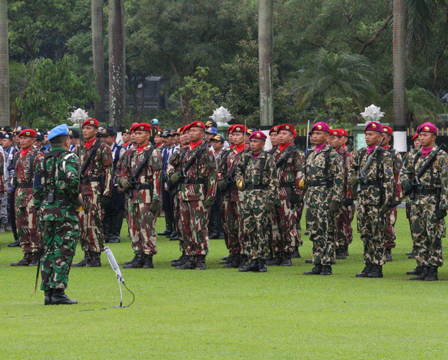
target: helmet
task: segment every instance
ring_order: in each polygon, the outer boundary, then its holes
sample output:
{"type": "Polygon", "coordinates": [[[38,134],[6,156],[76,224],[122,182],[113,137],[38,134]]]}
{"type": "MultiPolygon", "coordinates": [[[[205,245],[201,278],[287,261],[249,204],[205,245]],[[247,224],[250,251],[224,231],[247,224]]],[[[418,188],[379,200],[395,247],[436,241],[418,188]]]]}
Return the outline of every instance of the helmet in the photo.
{"type": "Polygon", "coordinates": [[[152,125],[158,125],[159,123],[158,119],[154,118],[152,121],[152,125]]]}

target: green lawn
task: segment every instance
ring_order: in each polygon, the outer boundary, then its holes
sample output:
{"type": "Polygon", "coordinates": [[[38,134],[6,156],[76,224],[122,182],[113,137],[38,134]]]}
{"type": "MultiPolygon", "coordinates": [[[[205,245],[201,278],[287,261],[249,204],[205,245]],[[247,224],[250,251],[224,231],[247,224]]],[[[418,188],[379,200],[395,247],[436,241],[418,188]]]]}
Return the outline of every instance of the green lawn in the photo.
{"type": "MultiPolygon", "coordinates": [[[[303,261],[310,256],[311,244],[305,235],[301,259],[293,259],[294,266],[289,268],[269,267],[266,274],[240,273],[235,269],[224,269],[217,263],[226,253],[224,241],[212,239],[210,254],[207,258],[207,271],[180,271],[170,267],[170,260],[179,256],[178,243],[158,238],[158,255],[154,257],[155,270],[121,269],[126,283],[136,293],[136,301],[130,308],[116,309],[119,299],[117,280],[103,253],[103,268],[75,268],[71,271],[68,295],[80,303],[74,306],[43,306],[43,292],[33,293],[36,268],[12,268],[8,264],[21,258],[18,248],[6,248],[13,235],[1,235],[0,269],[1,275],[0,310],[0,359],[229,359],[413,359],[448,358],[448,305],[447,266],[439,272],[440,282],[410,282],[404,272],[415,268],[415,262],[406,258],[405,253],[411,249],[410,235],[404,210],[399,210],[397,249],[393,251],[394,262],[384,266],[384,279],[360,279],[353,276],[363,268],[361,243],[357,234],[350,249],[350,256],[333,267],[333,276],[302,276],[303,272],[312,267],[303,261]]],[[[132,258],[130,241],[123,228],[121,244],[111,244],[112,249],[120,265],[132,258]]],[[[163,231],[164,219],[159,219],[157,229],[163,231]]],[[[77,262],[83,256],[78,244],[77,262]]],[[[125,292],[125,304],[131,300],[131,296],[125,292]]]]}

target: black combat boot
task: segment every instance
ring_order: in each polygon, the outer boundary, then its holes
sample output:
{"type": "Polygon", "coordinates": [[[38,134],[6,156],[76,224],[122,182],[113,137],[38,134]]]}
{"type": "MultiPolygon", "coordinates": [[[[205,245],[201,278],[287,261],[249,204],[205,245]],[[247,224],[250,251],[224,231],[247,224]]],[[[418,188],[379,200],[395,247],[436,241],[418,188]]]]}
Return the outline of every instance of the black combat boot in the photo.
{"type": "Polygon", "coordinates": [[[177,232],[178,231],[173,231],[173,232],[170,237],[170,241],[174,241],[179,240],[179,236],[177,232]]]}
{"type": "Polygon", "coordinates": [[[305,262],[307,264],[313,264],[313,260],[311,259],[306,259],[305,262]]]}
{"type": "Polygon", "coordinates": [[[421,274],[423,269],[422,266],[417,266],[414,270],[406,272],[406,275],[419,275],[421,274]]]}
{"type": "Polygon", "coordinates": [[[387,249],[385,250],[386,262],[391,262],[393,261],[391,253],[391,249],[387,249]]]}
{"type": "Polygon", "coordinates": [[[346,259],[345,251],[343,247],[338,247],[340,248],[336,249],[335,254],[336,252],[336,259],[346,259]]]}
{"type": "Polygon", "coordinates": [[[8,243],[8,247],[18,247],[20,246],[20,242],[19,240],[15,240],[15,241],[9,244],[8,243]]]}
{"type": "Polygon", "coordinates": [[[317,264],[312,270],[305,272],[304,271],[304,275],[317,275],[321,274],[322,270],[322,268],[323,268],[321,264],[317,264]]]}
{"type": "Polygon", "coordinates": [[[101,267],[101,262],[100,257],[101,253],[91,252],[91,257],[90,261],[86,264],[86,267],[101,267]]]}
{"type": "Polygon", "coordinates": [[[415,252],[411,252],[409,256],[408,255],[408,259],[415,259],[416,255],[416,253],[415,252]]]}
{"type": "Polygon", "coordinates": [[[142,254],[140,253],[134,255],[136,256],[131,261],[124,264],[123,268],[142,268],[144,264],[144,259],[142,254]]]}
{"type": "Polygon", "coordinates": [[[301,256],[299,252],[299,247],[297,246],[295,246],[291,258],[301,258],[301,256]]]}
{"type": "Polygon", "coordinates": [[[197,255],[195,258],[195,269],[198,270],[206,270],[206,256],[204,255],[197,255]]]}
{"type": "Polygon", "coordinates": [[[11,263],[11,266],[29,266],[31,262],[31,254],[29,253],[26,254],[25,253],[23,259],[17,262],[11,263]]]}
{"type": "Polygon", "coordinates": [[[172,260],[171,262],[171,266],[172,266],[176,267],[174,266],[182,265],[186,260],[186,255],[184,251],[181,256],[177,259],[172,260]]]}
{"type": "Polygon", "coordinates": [[[422,267],[421,265],[421,270],[419,274],[417,276],[410,278],[410,280],[415,281],[421,281],[425,280],[428,275],[429,269],[430,269],[429,266],[423,265],[422,267]]]}
{"type": "Polygon", "coordinates": [[[332,275],[332,269],[331,265],[324,265],[322,268],[322,270],[320,274],[321,275],[332,275]]]}
{"type": "Polygon", "coordinates": [[[83,260],[77,263],[73,263],[72,266],[77,267],[85,267],[90,260],[90,253],[91,252],[87,251],[85,252],[85,256],[83,260]]]}
{"type": "Polygon", "coordinates": [[[431,266],[429,269],[428,274],[425,278],[424,280],[427,281],[438,281],[438,267],[436,266],[431,266]]]}
{"type": "Polygon", "coordinates": [[[239,268],[240,262],[240,258],[239,254],[236,255],[232,256],[232,261],[223,266],[225,267],[223,268],[239,268]]]}
{"type": "Polygon", "coordinates": [[[374,264],[371,271],[367,274],[367,277],[370,278],[383,278],[382,267],[383,266],[374,264]]]}
{"type": "MultiPolygon", "coordinates": [[[[224,256],[226,257],[221,258],[221,261],[225,261],[229,258],[230,254],[229,256],[224,256]]],[[[220,263],[221,265],[221,262],[220,263]]]]}
{"type": "Polygon", "coordinates": [[[157,233],[157,235],[162,236],[168,236],[168,237],[172,234],[172,230],[167,229],[162,232],[160,233],[157,233]]]}
{"type": "Polygon", "coordinates": [[[176,269],[184,270],[189,269],[195,269],[196,265],[195,258],[194,260],[194,256],[190,255],[186,255],[186,260],[184,264],[177,266],[176,265],[176,269]]]}
{"type": "Polygon", "coordinates": [[[256,260],[252,260],[249,264],[248,262],[245,266],[239,268],[239,271],[242,272],[247,272],[251,271],[254,272],[258,272],[259,270],[259,262],[257,258],[256,260]]]}
{"type": "Polygon", "coordinates": [[[292,253],[288,253],[284,252],[282,254],[282,260],[279,266],[292,266],[292,262],[291,259],[292,253]]]}
{"type": "Polygon", "coordinates": [[[247,255],[240,255],[240,267],[239,267],[240,269],[245,267],[249,265],[249,260],[247,255]]]}
{"type": "Polygon", "coordinates": [[[68,297],[62,289],[54,289],[53,293],[51,297],[51,305],[60,305],[60,304],[64,305],[68,305],[77,304],[77,302],[78,301],[69,299],[68,297]]]}
{"type": "Polygon", "coordinates": [[[229,255],[229,256],[222,258],[222,260],[218,263],[221,264],[226,264],[224,265],[231,263],[233,260],[234,255],[233,257],[233,255],[229,255]]]}
{"type": "Polygon", "coordinates": [[[48,289],[50,290],[45,290],[45,296],[44,305],[51,305],[51,298],[53,293],[53,289],[48,289]]]}
{"type": "Polygon", "coordinates": [[[415,256],[414,252],[412,250],[411,252],[407,252],[406,255],[408,256],[412,256],[410,255],[415,256]]]}
{"type": "Polygon", "coordinates": [[[360,277],[364,278],[372,271],[373,265],[374,264],[366,264],[365,268],[363,269],[361,273],[356,274],[356,277],[360,277]]]}
{"type": "Polygon", "coordinates": [[[283,261],[283,254],[280,252],[278,252],[273,259],[267,262],[267,265],[270,266],[279,266],[283,261]]]}
{"type": "Polygon", "coordinates": [[[267,272],[266,261],[264,260],[259,259],[258,262],[258,272],[264,273],[267,272]]]}
{"type": "Polygon", "coordinates": [[[143,263],[144,261],[143,268],[147,269],[148,268],[154,269],[153,260],[153,255],[146,255],[146,253],[143,257],[143,263]]]}
{"type": "Polygon", "coordinates": [[[31,258],[30,258],[31,260],[29,266],[38,266],[39,260],[39,253],[37,252],[35,252],[31,254],[31,258]]]}
{"type": "Polygon", "coordinates": [[[347,256],[345,257],[349,256],[348,245],[344,247],[345,256],[347,256]]]}
{"type": "Polygon", "coordinates": [[[124,214],[124,212],[120,212],[115,216],[113,218],[111,226],[111,232],[110,243],[120,243],[121,239],[121,230],[123,222],[124,214]]]}
{"type": "Polygon", "coordinates": [[[111,238],[112,234],[112,217],[110,216],[106,216],[108,217],[104,217],[103,223],[104,241],[106,243],[110,243],[111,238]]]}

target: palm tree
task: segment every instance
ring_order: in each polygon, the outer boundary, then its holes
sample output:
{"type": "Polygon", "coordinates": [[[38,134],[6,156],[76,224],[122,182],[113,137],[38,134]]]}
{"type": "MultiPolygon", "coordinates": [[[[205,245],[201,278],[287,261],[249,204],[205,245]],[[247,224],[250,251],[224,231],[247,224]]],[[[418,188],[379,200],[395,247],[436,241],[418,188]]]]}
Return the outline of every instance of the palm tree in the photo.
{"type": "Polygon", "coordinates": [[[9,54],[8,33],[7,0],[0,0],[0,126],[10,126],[10,105],[9,82],[9,54]]]}
{"type": "Polygon", "coordinates": [[[103,0],[91,0],[91,14],[92,38],[93,58],[93,62],[95,81],[95,89],[99,96],[99,100],[94,102],[95,114],[95,118],[100,121],[104,121],[105,100],[104,77],[104,59],[103,18],[103,0]]]}

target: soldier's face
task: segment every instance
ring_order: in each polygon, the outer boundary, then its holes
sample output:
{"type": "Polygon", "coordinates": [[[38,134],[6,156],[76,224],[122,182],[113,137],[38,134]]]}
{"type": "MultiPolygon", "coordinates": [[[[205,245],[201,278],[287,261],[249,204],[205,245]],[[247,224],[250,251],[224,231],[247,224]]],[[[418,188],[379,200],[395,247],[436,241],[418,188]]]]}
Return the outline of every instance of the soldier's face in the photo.
{"type": "Polygon", "coordinates": [[[233,139],[233,134],[228,133],[230,134],[228,134],[229,142],[232,146],[234,144],[233,139]]]}
{"type": "Polygon", "coordinates": [[[140,146],[144,145],[149,142],[150,137],[150,133],[147,131],[135,131],[135,142],[140,146]]]}
{"type": "Polygon", "coordinates": [[[251,151],[255,154],[257,154],[261,152],[265,144],[265,142],[264,140],[252,138],[251,140],[250,138],[250,147],[251,151]]]}
{"type": "Polygon", "coordinates": [[[89,141],[93,139],[96,135],[98,132],[98,128],[91,126],[87,125],[82,128],[82,131],[85,139],[89,141]]]}
{"type": "Polygon", "coordinates": [[[294,138],[293,134],[289,131],[285,130],[281,130],[278,134],[277,138],[279,144],[283,145],[294,142],[294,138]]]}
{"type": "Polygon", "coordinates": [[[102,142],[109,146],[112,146],[114,142],[114,137],[110,136],[106,136],[101,138],[102,142]]]}
{"type": "Polygon", "coordinates": [[[277,133],[273,132],[270,135],[269,133],[270,140],[272,144],[272,146],[277,146],[279,144],[278,137],[277,133]]]}
{"type": "Polygon", "coordinates": [[[435,134],[427,132],[421,132],[419,135],[418,139],[419,139],[421,145],[426,148],[433,147],[435,142],[436,136],[435,134]]]}
{"type": "Polygon", "coordinates": [[[123,142],[125,143],[129,142],[130,137],[129,134],[125,133],[122,134],[123,142]]]}
{"type": "Polygon", "coordinates": [[[197,142],[203,139],[204,132],[203,128],[197,127],[192,127],[189,132],[190,140],[192,142],[197,142]]]}
{"type": "Polygon", "coordinates": [[[382,146],[386,146],[389,145],[391,139],[391,135],[388,133],[383,133],[382,135],[384,139],[382,146]]]}
{"type": "Polygon", "coordinates": [[[365,132],[365,136],[366,144],[369,146],[374,146],[378,145],[382,138],[382,133],[380,133],[376,131],[367,131],[365,132]]]}
{"type": "Polygon", "coordinates": [[[311,143],[317,146],[319,146],[327,142],[329,135],[326,131],[322,131],[316,130],[312,132],[311,137],[311,143]]]}
{"type": "Polygon", "coordinates": [[[330,137],[330,145],[334,147],[334,148],[338,148],[339,146],[343,145],[343,139],[344,138],[333,135],[331,136],[330,137]]]}
{"type": "Polygon", "coordinates": [[[212,134],[206,133],[206,140],[210,143],[212,138],[216,135],[212,134]]]}
{"type": "Polygon", "coordinates": [[[135,143],[136,139],[135,141],[135,132],[132,132],[130,135],[130,141],[133,143],[135,143]]]}
{"type": "Polygon", "coordinates": [[[235,145],[239,145],[244,144],[245,140],[245,136],[244,133],[240,132],[236,132],[232,134],[233,136],[233,144],[235,145]]]}
{"type": "Polygon", "coordinates": [[[179,135],[175,135],[173,139],[175,144],[176,144],[176,145],[180,143],[180,137],[179,135]]]}
{"type": "Polygon", "coordinates": [[[19,139],[19,143],[21,148],[26,149],[27,149],[32,146],[35,140],[35,138],[25,137],[26,136],[21,136],[19,139]]]}
{"type": "Polygon", "coordinates": [[[154,139],[155,144],[161,144],[159,143],[163,142],[163,140],[161,136],[157,135],[156,136],[155,134],[154,139]]]}
{"type": "Polygon", "coordinates": [[[419,138],[417,137],[414,141],[414,148],[416,148],[420,146],[421,144],[419,138]]]}
{"type": "Polygon", "coordinates": [[[8,139],[2,139],[2,146],[4,149],[9,148],[12,144],[13,143],[12,140],[8,139]]]}
{"type": "Polygon", "coordinates": [[[212,144],[213,148],[215,151],[215,152],[219,153],[221,150],[223,146],[224,145],[220,142],[222,141],[212,140],[212,144]]]}

